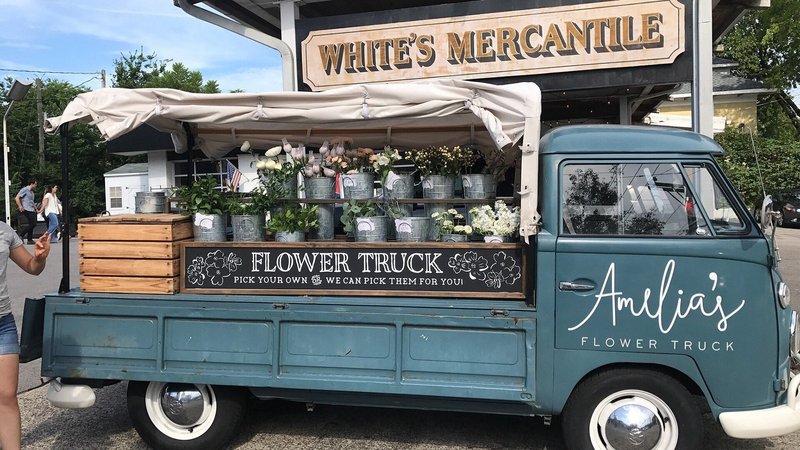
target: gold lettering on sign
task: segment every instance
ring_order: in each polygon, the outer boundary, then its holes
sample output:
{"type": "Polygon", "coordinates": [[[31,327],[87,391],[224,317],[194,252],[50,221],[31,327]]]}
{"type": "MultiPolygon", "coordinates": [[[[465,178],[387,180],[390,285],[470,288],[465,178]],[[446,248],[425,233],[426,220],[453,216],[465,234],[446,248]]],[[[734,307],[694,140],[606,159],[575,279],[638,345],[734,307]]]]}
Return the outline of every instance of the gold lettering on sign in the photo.
{"type": "Polygon", "coordinates": [[[303,59],[304,79],[314,89],[360,82],[403,80],[435,77],[458,76],[467,78],[483,76],[503,76],[671,63],[685,49],[684,6],[676,0],[644,0],[633,5],[624,0],[607,2],[575,5],[559,7],[380,25],[322,32],[311,32],[303,44],[303,59]],[[624,57],[613,56],[624,52],[624,57]]]}

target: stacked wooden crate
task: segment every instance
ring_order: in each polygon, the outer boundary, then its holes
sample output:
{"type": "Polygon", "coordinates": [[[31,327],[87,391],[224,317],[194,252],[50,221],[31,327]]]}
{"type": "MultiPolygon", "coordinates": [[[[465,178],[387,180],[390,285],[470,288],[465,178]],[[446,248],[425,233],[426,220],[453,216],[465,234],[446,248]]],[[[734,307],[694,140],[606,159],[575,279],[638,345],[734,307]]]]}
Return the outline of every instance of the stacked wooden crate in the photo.
{"type": "Polygon", "coordinates": [[[80,219],[78,229],[81,282],[81,290],[87,292],[170,294],[178,292],[180,267],[180,242],[190,240],[194,236],[190,217],[174,214],[128,214],[114,216],[96,217],[80,219]]]}

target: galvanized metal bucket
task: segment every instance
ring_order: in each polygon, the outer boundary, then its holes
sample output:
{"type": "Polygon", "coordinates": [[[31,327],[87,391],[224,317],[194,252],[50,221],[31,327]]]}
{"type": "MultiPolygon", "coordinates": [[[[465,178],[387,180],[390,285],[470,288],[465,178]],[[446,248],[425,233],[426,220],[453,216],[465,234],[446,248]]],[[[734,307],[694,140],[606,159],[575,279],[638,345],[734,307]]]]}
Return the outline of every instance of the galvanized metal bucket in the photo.
{"type": "MultiPolygon", "coordinates": [[[[310,232],[311,239],[320,240],[330,240],[334,238],[334,231],[335,225],[333,204],[319,204],[317,216],[318,228],[310,232]]],[[[306,177],[304,180],[306,198],[311,199],[331,199],[335,197],[334,186],[335,179],[331,177],[306,177]]]]}
{"type": "Polygon", "coordinates": [[[341,180],[344,196],[347,199],[369,199],[374,197],[374,173],[356,173],[354,174],[346,174],[341,176],[341,180]]]}
{"type": "Polygon", "coordinates": [[[407,242],[420,242],[427,241],[431,224],[431,219],[427,217],[403,217],[395,220],[396,237],[398,241],[407,242]]]}
{"type": "Polygon", "coordinates": [[[264,234],[265,220],[264,215],[260,215],[231,215],[231,221],[233,232],[233,242],[260,242],[265,240],[264,234]]]}
{"type": "Polygon", "coordinates": [[[454,197],[455,185],[455,177],[439,175],[428,175],[422,180],[423,192],[423,198],[432,199],[448,199],[454,197]]]}
{"type": "Polygon", "coordinates": [[[463,234],[456,234],[446,233],[441,235],[441,241],[444,242],[465,242],[468,240],[468,236],[463,234]]]}
{"type": "Polygon", "coordinates": [[[463,197],[467,199],[492,199],[496,197],[497,182],[493,175],[485,174],[469,174],[467,175],[462,175],[463,197]]]}
{"type": "Polygon", "coordinates": [[[135,213],[140,214],[149,214],[164,213],[168,212],[168,206],[166,200],[166,194],[163,192],[137,192],[135,195],[135,213]]]}
{"type": "MultiPolygon", "coordinates": [[[[413,174],[397,174],[391,171],[384,182],[384,191],[386,199],[409,199],[414,198],[415,190],[413,174]]],[[[398,206],[405,216],[411,216],[413,212],[413,205],[409,204],[402,204],[398,206]]],[[[393,224],[389,229],[394,229],[393,224]]]]}
{"type": "Polygon", "coordinates": [[[330,199],[334,198],[334,183],[335,179],[331,177],[306,177],[304,180],[304,190],[306,198],[311,199],[330,199]]]}
{"type": "Polygon", "coordinates": [[[193,224],[194,240],[202,242],[222,242],[226,241],[226,227],[227,217],[223,215],[213,214],[204,214],[198,213],[194,215],[193,224]]]}
{"type": "Polygon", "coordinates": [[[299,232],[287,232],[281,231],[275,233],[275,242],[305,242],[305,233],[301,231],[299,232]]]}
{"type": "Polygon", "coordinates": [[[355,219],[354,235],[356,242],[386,242],[387,238],[386,227],[387,216],[376,216],[374,217],[359,217],[355,219]]]}

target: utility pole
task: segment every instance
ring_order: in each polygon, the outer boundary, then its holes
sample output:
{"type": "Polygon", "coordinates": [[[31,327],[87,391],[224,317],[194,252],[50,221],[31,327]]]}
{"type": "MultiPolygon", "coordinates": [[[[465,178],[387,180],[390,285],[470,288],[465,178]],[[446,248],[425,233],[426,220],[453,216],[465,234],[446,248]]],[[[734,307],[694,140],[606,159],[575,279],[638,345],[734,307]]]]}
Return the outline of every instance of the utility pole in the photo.
{"type": "Polygon", "coordinates": [[[38,77],[35,82],[36,90],[37,123],[38,135],[38,167],[40,172],[43,170],[45,161],[45,138],[43,129],[44,121],[43,117],[42,94],[42,81],[38,77]]]}
{"type": "Polygon", "coordinates": [[[100,76],[100,80],[101,88],[105,88],[106,86],[106,71],[105,69],[101,69],[100,76]]]}

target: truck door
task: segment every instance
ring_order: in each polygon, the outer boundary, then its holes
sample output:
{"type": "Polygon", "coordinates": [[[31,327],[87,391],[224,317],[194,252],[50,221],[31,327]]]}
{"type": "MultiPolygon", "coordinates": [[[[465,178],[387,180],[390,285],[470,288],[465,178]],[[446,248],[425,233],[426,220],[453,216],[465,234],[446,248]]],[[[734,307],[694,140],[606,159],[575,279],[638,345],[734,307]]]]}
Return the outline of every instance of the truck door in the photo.
{"type": "MultiPolygon", "coordinates": [[[[563,162],[560,168],[560,186],[562,223],[556,247],[556,348],[608,353],[586,355],[608,363],[626,361],[645,354],[675,354],[690,357],[707,379],[729,380],[732,369],[743,380],[776,368],[775,312],[770,277],[767,243],[732,194],[712,161],[684,164],[676,162],[620,162],[563,162]]],[[[715,402],[723,406],[763,402],[773,394],[766,382],[753,389],[722,389],[723,383],[710,383],[715,402]]]]}

